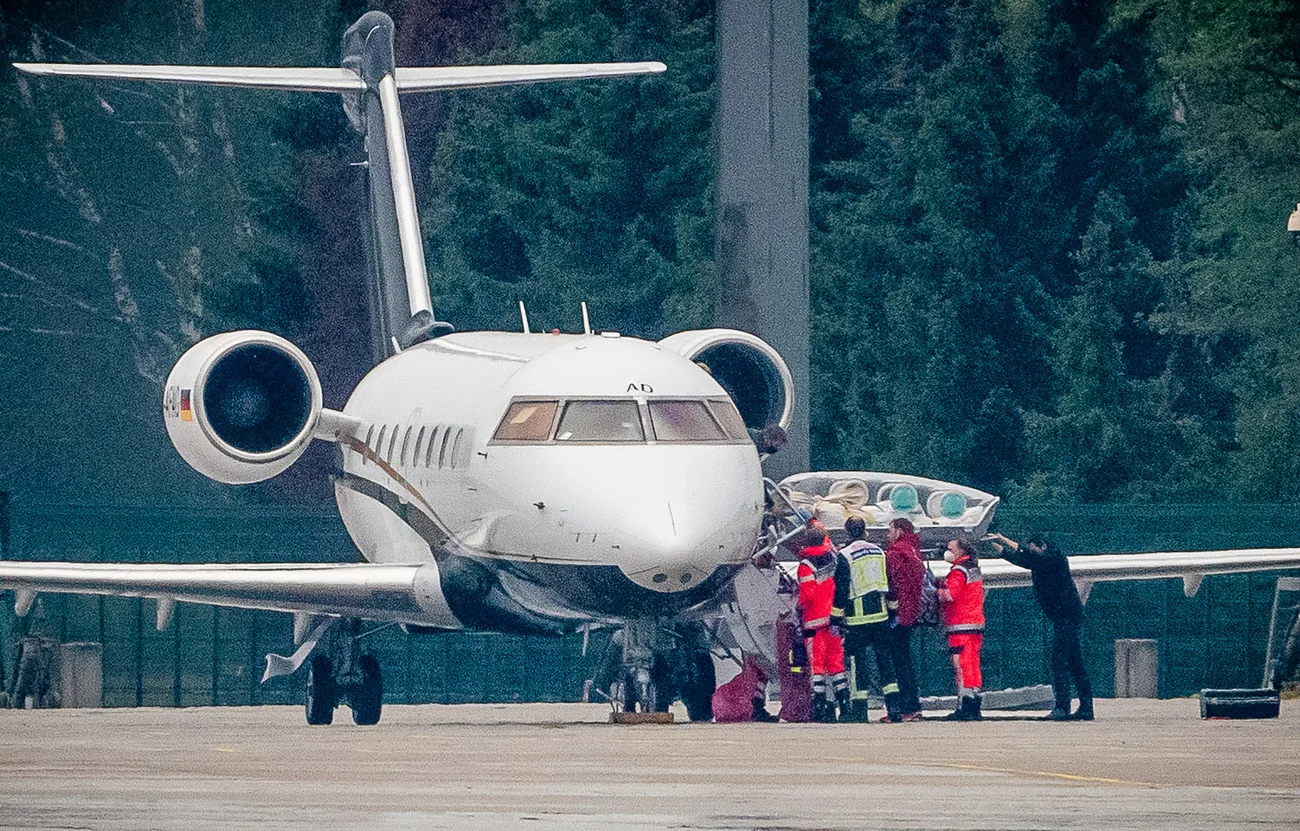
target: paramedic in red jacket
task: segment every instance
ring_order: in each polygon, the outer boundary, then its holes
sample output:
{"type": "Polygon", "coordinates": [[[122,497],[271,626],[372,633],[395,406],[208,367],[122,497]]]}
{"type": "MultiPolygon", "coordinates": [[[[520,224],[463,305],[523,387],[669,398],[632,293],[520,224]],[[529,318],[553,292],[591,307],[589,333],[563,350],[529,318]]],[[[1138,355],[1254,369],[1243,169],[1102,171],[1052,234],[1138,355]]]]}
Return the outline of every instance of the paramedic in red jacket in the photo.
{"type": "Polygon", "coordinates": [[[985,621],[983,605],[984,597],[983,582],[976,551],[972,544],[966,540],[954,539],[947,546],[944,559],[953,564],[938,594],[943,604],[943,616],[955,673],[959,702],[957,709],[945,718],[952,720],[979,720],[981,716],[980,690],[982,683],[979,656],[985,621]]]}
{"type": "Polygon", "coordinates": [[[926,568],[921,555],[919,538],[910,520],[900,517],[892,520],[888,529],[886,554],[890,607],[895,616],[896,625],[891,629],[889,647],[899,688],[899,707],[902,713],[902,722],[919,721],[922,716],[915,669],[911,648],[911,636],[921,611],[922,591],[926,568]]]}
{"type": "Polygon", "coordinates": [[[820,524],[809,525],[797,572],[799,587],[798,605],[802,616],[803,635],[806,640],[812,675],[813,721],[835,722],[835,705],[826,696],[828,676],[836,697],[847,711],[849,701],[842,643],[838,633],[832,631],[830,618],[834,597],[834,576],[837,559],[829,539],[820,524]]]}

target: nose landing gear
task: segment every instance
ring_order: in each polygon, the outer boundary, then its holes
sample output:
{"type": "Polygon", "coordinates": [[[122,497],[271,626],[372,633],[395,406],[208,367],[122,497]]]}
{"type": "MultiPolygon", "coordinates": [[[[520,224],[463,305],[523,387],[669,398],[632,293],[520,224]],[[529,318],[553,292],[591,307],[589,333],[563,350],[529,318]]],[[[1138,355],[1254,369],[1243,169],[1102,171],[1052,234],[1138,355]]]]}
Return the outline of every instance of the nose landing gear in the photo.
{"type": "MultiPolygon", "coordinates": [[[[710,721],[712,717],[712,697],[715,679],[712,660],[704,627],[696,623],[673,623],[652,618],[630,620],[610,644],[616,649],[621,644],[621,663],[611,674],[615,680],[609,685],[609,696],[616,720],[625,720],[625,714],[667,714],[673,700],[681,698],[691,721],[710,721]]],[[[620,657],[610,653],[610,664],[620,657]]]]}

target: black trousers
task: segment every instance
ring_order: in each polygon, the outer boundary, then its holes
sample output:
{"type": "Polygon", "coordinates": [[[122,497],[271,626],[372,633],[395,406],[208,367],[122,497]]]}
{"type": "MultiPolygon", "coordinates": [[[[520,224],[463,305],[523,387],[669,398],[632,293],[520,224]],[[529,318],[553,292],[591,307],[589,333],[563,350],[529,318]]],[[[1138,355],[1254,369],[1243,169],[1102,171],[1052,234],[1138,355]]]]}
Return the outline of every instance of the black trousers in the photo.
{"type": "Polygon", "coordinates": [[[866,656],[869,646],[875,657],[875,664],[879,673],[879,681],[887,701],[897,700],[898,688],[890,648],[891,634],[888,622],[875,624],[848,626],[844,627],[844,647],[846,655],[853,657],[855,677],[855,689],[864,693],[870,686],[866,656]]]}
{"type": "Polygon", "coordinates": [[[899,688],[901,711],[905,714],[921,711],[918,686],[911,648],[912,627],[899,625],[892,629],[889,647],[899,688]]]}
{"type": "Polygon", "coordinates": [[[1069,711],[1071,701],[1071,676],[1078,695],[1080,710],[1091,711],[1093,704],[1093,697],[1091,683],[1081,655],[1080,638],[1081,620],[1054,622],[1052,652],[1053,688],[1056,708],[1069,711]]]}

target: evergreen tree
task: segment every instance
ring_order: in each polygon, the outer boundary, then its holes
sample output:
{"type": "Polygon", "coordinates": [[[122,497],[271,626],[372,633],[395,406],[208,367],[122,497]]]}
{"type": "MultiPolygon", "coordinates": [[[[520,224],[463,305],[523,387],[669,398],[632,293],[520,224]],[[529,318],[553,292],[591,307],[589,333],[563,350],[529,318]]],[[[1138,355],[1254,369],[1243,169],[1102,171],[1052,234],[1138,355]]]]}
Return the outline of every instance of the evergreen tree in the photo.
{"type": "Polygon", "coordinates": [[[817,435],[831,466],[909,470],[989,488],[1061,498],[1105,499],[1154,489],[1162,493],[1203,492],[1208,477],[1189,476],[1172,459],[1192,447],[1204,463],[1223,401],[1208,397],[1195,346],[1151,323],[1163,311],[1187,179],[1156,92],[1161,87],[1150,51],[1149,19],[1141,15],[1113,20],[1109,1],[991,4],[978,0],[911,0],[901,3],[815,5],[814,76],[818,91],[813,122],[827,131],[814,135],[813,240],[817,435]],[[853,116],[817,112],[827,104],[851,108],[853,116]]]}
{"type": "Polygon", "coordinates": [[[475,60],[487,62],[543,62],[662,59],[671,68],[663,76],[563,83],[453,94],[447,98],[447,125],[439,137],[425,217],[436,308],[461,329],[519,327],[516,300],[525,300],[533,326],[573,331],[580,326],[579,302],[589,301],[595,326],[617,325],[631,334],[654,337],[710,323],[713,275],[711,122],[713,117],[712,3],[649,5],[629,1],[544,3],[521,1],[508,11],[509,28],[499,48],[475,60]]]}
{"type": "MultiPolygon", "coordinates": [[[[1015,472],[1021,441],[1017,403],[1037,400],[1049,372],[1042,356],[1040,315],[1044,298],[1032,265],[1037,253],[1024,245],[1025,211],[1037,202],[1019,195],[1043,180],[1044,153],[1023,129],[1026,121],[999,43],[1001,24],[990,4],[914,0],[897,9],[892,41],[882,43],[871,74],[862,80],[867,91],[852,122],[858,156],[829,160],[818,154],[813,205],[814,301],[818,318],[813,362],[820,365],[817,407],[836,428],[822,453],[840,458],[840,465],[913,471],[994,488],[1015,472]]],[[[815,79],[821,84],[821,58],[814,56],[815,79]]]]}
{"type": "Polygon", "coordinates": [[[1152,18],[1170,85],[1172,106],[1193,175],[1192,214],[1179,266],[1166,281],[1177,290],[1163,323],[1197,344],[1188,361],[1204,372],[1205,380],[1189,386],[1189,395],[1205,400],[1219,415],[1210,425],[1227,435],[1216,443],[1233,458],[1219,467],[1227,496],[1267,501],[1292,499],[1300,467],[1294,448],[1300,440],[1300,330],[1294,310],[1300,305],[1300,256],[1283,229],[1300,196],[1300,11],[1284,0],[1235,3],[1224,0],[1179,0],[1160,4],[1129,3],[1124,14],[1152,18]]]}
{"type": "MultiPolygon", "coordinates": [[[[41,447],[39,454],[14,446],[0,463],[19,499],[102,501],[167,498],[195,490],[216,493],[188,471],[168,446],[156,414],[163,380],[177,356],[199,338],[249,318],[290,333],[309,301],[294,256],[292,236],[271,228],[284,220],[265,210],[285,181],[285,157],[266,128],[288,94],[225,91],[180,85],[37,78],[7,69],[6,95],[0,101],[7,153],[0,216],[0,387],[10,392],[0,413],[0,433],[27,436],[26,447],[41,447]]],[[[317,64],[336,49],[335,4],[300,4],[293,12],[153,0],[132,4],[11,2],[0,12],[0,37],[8,60],[186,64],[260,63],[317,64]]]]}

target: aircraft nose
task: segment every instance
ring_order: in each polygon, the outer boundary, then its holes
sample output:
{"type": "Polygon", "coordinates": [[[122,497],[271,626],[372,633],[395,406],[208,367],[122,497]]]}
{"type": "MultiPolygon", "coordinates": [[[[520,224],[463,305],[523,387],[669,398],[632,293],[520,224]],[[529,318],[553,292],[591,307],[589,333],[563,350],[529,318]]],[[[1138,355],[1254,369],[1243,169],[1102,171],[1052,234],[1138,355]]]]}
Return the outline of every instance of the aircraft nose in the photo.
{"type": "Polygon", "coordinates": [[[719,566],[740,561],[749,554],[758,520],[747,511],[736,511],[735,502],[728,507],[715,500],[668,499],[640,506],[633,521],[625,528],[632,548],[623,569],[630,579],[642,586],[658,592],[674,592],[688,590],[708,578],[719,566]]]}

